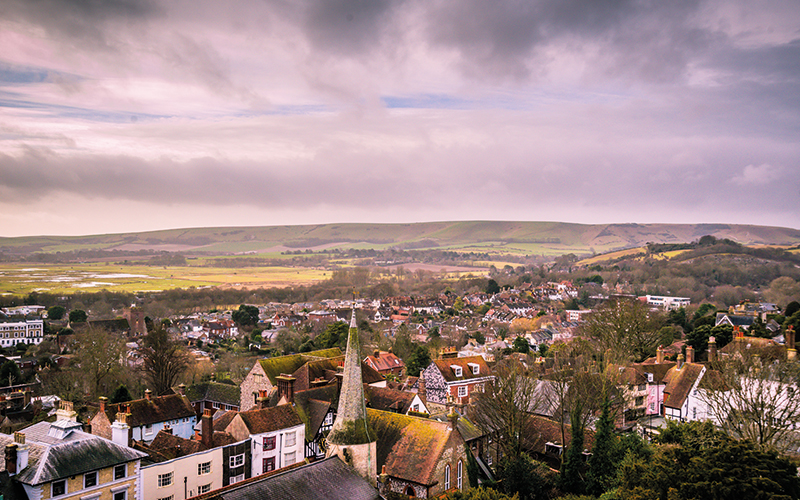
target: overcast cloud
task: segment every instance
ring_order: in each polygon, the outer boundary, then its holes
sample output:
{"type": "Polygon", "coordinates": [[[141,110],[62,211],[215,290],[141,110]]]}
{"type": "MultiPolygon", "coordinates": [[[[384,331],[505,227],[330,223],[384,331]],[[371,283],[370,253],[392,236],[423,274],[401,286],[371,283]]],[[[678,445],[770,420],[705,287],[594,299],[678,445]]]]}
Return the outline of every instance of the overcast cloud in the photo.
{"type": "Polygon", "coordinates": [[[262,0],[250,2],[101,0],[4,0],[0,12],[0,235],[97,233],[213,225],[258,225],[340,222],[402,222],[459,219],[550,220],[576,222],[722,222],[800,227],[800,6],[797,2],[565,0],[497,1],[262,0]]]}

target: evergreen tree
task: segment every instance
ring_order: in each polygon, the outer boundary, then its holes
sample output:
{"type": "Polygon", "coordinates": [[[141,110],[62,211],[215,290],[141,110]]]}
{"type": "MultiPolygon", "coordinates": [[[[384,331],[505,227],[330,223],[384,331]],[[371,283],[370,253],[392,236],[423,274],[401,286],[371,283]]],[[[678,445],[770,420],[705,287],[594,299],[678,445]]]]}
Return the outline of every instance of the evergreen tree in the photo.
{"type": "Polygon", "coordinates": [[[408,375],[417,377],[420,376],[421,371],[428,367],[432,361],[428,349],[422,345],[416,345],[415,349],[409,357],[406,366],[408,375]]]}
{"type": "Polygon", "coordinates": [[[595,441],[591,456],[588,462],[587,481],[587,489],[590,494],[598,496],[610,489],[616,474],[616,465],[614,461],[614,450],[617,439],[613,433],[614,423],[610,411],[611,402],[607,396],[603,403],[601,415],[596,426],[595,441]]]}
{"type": "Polygon", "coordinates": [[[123,384],[118,387],[113,394],[110,400],[110,403],[115,404],[130,401],[133,399],[127,387],[123,384]]]}
{"type": "Polygon", "coordinates": [[[572,493],[579,494],[583,492],[585,487],[581,472],[583,465],[584,436],[582,431],[582,427],[577,420],[577,416],[580,412],[573,412],[570,417],[571,423],[571,440],[570,445],[567,449],[565,459],[562,468],[560,479],[560,486],[564,491],[572,493]]]}

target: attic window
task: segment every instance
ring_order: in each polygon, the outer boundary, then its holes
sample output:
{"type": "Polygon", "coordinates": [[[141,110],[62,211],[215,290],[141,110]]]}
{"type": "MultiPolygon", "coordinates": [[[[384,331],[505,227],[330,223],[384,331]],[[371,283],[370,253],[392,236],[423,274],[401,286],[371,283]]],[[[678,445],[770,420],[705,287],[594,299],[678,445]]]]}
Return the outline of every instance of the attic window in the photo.
{"type": "Polygon", "coordinates": [[[455,365],[451,365],[451,367],[453,370],[456,377],[460,377],[463,375],[462,371],[462,367],[455,365]]]}
{"type": "Polygon", "coordinates": [[[471,368],[472,374],[477,375],[480,373],[480,366],[476,363],[468,363],[468,366],[471,368]]]}

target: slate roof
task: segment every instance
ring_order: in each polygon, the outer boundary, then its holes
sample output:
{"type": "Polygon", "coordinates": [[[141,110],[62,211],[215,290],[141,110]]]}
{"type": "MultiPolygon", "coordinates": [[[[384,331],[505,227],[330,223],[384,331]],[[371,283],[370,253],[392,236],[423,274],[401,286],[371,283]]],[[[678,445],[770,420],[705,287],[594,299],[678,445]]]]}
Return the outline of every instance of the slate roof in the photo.
{"type": "MultiPolygon", "coordinates": [[[[76,429],[67,431],[65,436],[61,438],[50,435],[51,427],[57,430],[63,421],[53,422],[40,422],[23,430],[30,448],[28,466],[17,474],[16,479],[25,484],[36,485],[53,481],[57,479],[79,475],[83,473],[137,460],[146,457],[146,454],[124,446],[119,445],[111,441],[76,429]]],[[[13,442],[13,436],[0,435],[0,447],[13,442]]],[[[0,461],[0,472],[5,470],[5,463],[0,461]]]]}
{"type": "Polygon", "coordinates": [[[281,470],[244,481],[194,498],[198,500],[249,500],[255,498],[266,498],[304,500],[381,500],[379,493],[371,484],[357,474],[354,469],[343,463],[337,456],[293,468],[281,470]]]}
{"type": "Polygon", "coordinates": [[[679,371],[677,366],[669,370],[665,378],[666,386],[664,389],[664,399],[663,404],[671,408],[679,408],[683,406],[692,388],[697,381],[703,371],[704,366],[696,363],[685,363],[679,371]]]}
{"type": "Polygon", "coordinates": [[[196,384],[186,387],[186,396],[192,403],[200,401],[210,401],[224,403],[230,405],[239,406],[240,398],[240,386],[227,384],[212,381],[196,384]]]}
{"type": "Polygon", "coordinates": [[[251,435],[271,432],[303,424],[295,408],[291,405],[287,404],[270,408],[260,409],[256,409],[238,413],[251,435]]]}
{"type": "Polygon", "coordinates": [[[272,384],[276,385],[276,378],[283,373],[293,373],[304,364],[308,362],[326,358],[330,358],[343,355],[339,348],[331,348],[299,354],[289,355],[263,359],[258,361],[267,376],[272,384]]]}
{"type": "Polygon", "coordinates": [[[373,409],[367,409],[367,416],[370,426],[374,429],[377,436],[377,470],[382,470],[382,466],[386,465],[387,475],[425,485],[432,485],[435,481],[433,475],[437,464],[453,431],[448,423],[373,409]]]}
{"type": "MultiPolygon", "coordinates": [[[[204,451],[207,449],[201,441],[187,439],[162,431],[157,434],[155,439],[148,445],[138,445],[138,449],[149,454],[151,462],[159,462],[166,461],[204,451]]],[[[235,443],[236,441],[230,434],[223,432],[214,432],[212,440],[212,448],[223,446],[235,443]]]]}
{"type": "Polygon", "coordinates": [[[749,328],[754,322],[756,318],[754,316],[744,315],[738,315],[726,313],[717,313],[716,318],[715,324],[718,325],[724,322],[726,318],[733,326],[737,326],[749,328]]]}
{"type": "Polygon", "coordinates": [[[405,414],[410,409],[412,402],[417,395],[414,393],[385,388],[374,387],[364,384],[365,394],[368,407],[380,410],[397,412],[405,414]]]}
{"type": "Polygon", "coordinates": [[[470,356],[466,357],[439,359],[433,361],[447,382],[466,381],[472,379],[483,378],[491,375],[489,368],[482,356],[470,356]],[[450,365],[460,366],[462,369],[462,377],[456,377],[455,373],[450,365]],[[479,364],[479,374],[473,374],[471,368],[468,363],[479,364]]]}
{"type": "Polygon", "coordinates": [[[106,408],[106,414],[110,422],[114,422],[121,405],[129,405],[130,416],[127,421],[131,428],[183,418],[196,418],[196,413],[189,399],[179,394],[161,396],[153,396],[151,400],[141,399],[118,404],[109,404],[106,408]]]}

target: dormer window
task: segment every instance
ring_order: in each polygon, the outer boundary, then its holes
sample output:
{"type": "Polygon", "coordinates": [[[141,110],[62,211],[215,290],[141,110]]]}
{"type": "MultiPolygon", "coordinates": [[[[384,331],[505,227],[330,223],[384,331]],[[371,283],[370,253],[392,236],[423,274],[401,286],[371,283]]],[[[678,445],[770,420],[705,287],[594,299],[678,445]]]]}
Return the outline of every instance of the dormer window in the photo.
{"type": "Polygon", "coordinates": [[[468,367],[469,366],[471,370],[473,375],[478,375],[480,372],[480,365],[479,365],[476,363],[468,363],[468,367]]]}
{"type": "Polygon", "coordinates": [[[463,375],[462,371],[462,367],[455,365],[451,365],[451,369],[453,370],[456,377],[462,377],[463,375]]]}

